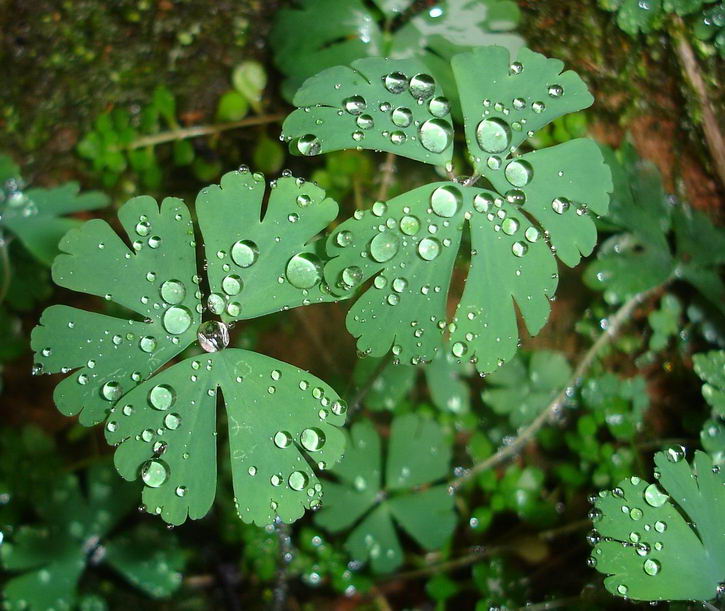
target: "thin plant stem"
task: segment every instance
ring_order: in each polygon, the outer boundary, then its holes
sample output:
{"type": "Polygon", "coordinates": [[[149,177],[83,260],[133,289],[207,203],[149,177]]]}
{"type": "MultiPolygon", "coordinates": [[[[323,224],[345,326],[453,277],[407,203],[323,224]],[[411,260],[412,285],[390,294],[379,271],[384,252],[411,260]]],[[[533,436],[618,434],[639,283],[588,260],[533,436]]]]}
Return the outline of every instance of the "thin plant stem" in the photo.
{"type": "Polygon", "coordinates": [[[630,319],[634,311],[641,303],[661,289],[663,284],[654,288],[636,295],[627,300],[608,320],[607,327],[585,354],[564,387],[541,413],[517,435],[513,442],[503,447],[490,457],[474,465],[459,477],[451,481],[449,485],[449,492],[454,493],[464,484],[477,475],[497,465],[518,454],[538,432],[563,406],[572,389],[579,385],[583,377],[591,367],[600,351],[617,337],[623,327],[630,319]]]}
{"type": "Polygon", "coordinates": [[[507,549],[502,547],[490,547],[478,546],[473,548],[466,554],[457,558],[418,569],[394,574],[386,578],[386,580],[402,580],[415,579],[438,573],[443,573],[448,572],[473,564],[483,558],[501,553],[507,549]]]}
{"type": "Polygon", "coordinates": [[[685,34],[685,26],[683,20],[678,16],[674,16],[670,34],[674,41],[674,47],[685,77],[699,104],[702,115],[703,131],[706,142],[711,154],[715,170],[719,178],[721,185],[725,186],[725,140],[721,131],[717,113],[708,92],[708,88],[693,50],[685,34]]]}
{"type": "Polygon", "coordinates": [[[368,394],[372,389],[375,383],[382,374],[384,370],[392,360],[392,353],[389,353],[384,356],[370,375],[359,388],[349,403],[348,410],[347,409],[348,418],[359,409],[368,394]]]}
{"type": "Polygon", "coordinates": [[[469,177],[464,181],[463,186],[466,187],[470,187],[475,185],[476,183],[481,177],[479,174],[473,174],[473,175],[469,177]]]}
{"type": "Polygon", "coordinates": [[[515,611],[545,611],[551,609],[556,609],[564,607],[569,607],[582,602],[582,598],[579,596],[572,596],[564,598],[538,603],[531,604],[515,609],[515,611]]]}
{"type": "Polygon", "coordinates": [[[376,199],[379,201],[387,201],[389,189],[392,183],[394,172],[395,174],[395,166],[396,154],[388,152],[381,169],[381,180],[376,199]]]}
{"type": "Polygon", "coordinates": [[[147,147],[169,142],[211,135],[230,130],[240,128],[280,122],[288,115],[284,114],[273,114],[271,115],[263,115],[251,117],[237,121],[175,129],[160,133],[141,137],[131,142],[123,148],[130,150],[147,147]]]}
{"type": "Polygon", "coordinates": [[[275,522],[275,530],[277,534],[279,543],[279,549],[278,564],[275,587],[273,593],[273,599],[270,607],[272,611],[284,611],[287,605],[288,585],[288,576],[287,571],[289,563],[292,558],[292,549],[290,531],[290,527],[277,518],[275,522]]]}
{"type": "Polygon", "coordinates": [[[4,302],[8,292],[12,278],[12,271],[10,265],[8,252],[9,240],[4,237],[4,235],[0,234],[0,265],[2,268],[2,280],[0,286],[0,305],[4,302]]]}

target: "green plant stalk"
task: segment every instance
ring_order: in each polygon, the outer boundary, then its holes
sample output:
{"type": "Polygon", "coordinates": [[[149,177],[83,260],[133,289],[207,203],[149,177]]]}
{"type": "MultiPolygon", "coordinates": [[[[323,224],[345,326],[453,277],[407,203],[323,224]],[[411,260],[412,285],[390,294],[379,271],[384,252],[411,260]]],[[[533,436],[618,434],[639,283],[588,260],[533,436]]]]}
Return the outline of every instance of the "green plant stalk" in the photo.
{"type": "Polygon", "coordinates": [[[138,138],[124,147],[127,151],[154,145],[175,141],[211,135],[234,129],[264,124],[281,122],[287,115],[285,114],[274,114],[251,117],[237,121],[209,125],[205,125],[176,129],[138,138]]]}
{"type": "Polygon", "coordinates": [[[602,349],[608,345],[617,337],[624,325],[628,322],[636,308],[650,297],[660,291],[668,283],[664,283],[649,290],[635,295],[625,302],[608,320],[607,327],[585,354],[567,383],[546,408],[528,425],[521,431],[513,442],[501,448],[493,455],[469,468],[464,474],[450,482],[449,489],[451,494],[455,493],[458,489],[475,476],[503,462],[519,453],[525,446],[564,404],[571,389],[579,385],[602,349]]]}
{"type": "Polygon", "coordinates": [[[1,305],[4,301],[10,286],[12,275],[8,253],[9,240],[5,238],[1,233],[0,235],[0,266],[2,266],[2,282],[0,285],[0,303],[1,305]]]}

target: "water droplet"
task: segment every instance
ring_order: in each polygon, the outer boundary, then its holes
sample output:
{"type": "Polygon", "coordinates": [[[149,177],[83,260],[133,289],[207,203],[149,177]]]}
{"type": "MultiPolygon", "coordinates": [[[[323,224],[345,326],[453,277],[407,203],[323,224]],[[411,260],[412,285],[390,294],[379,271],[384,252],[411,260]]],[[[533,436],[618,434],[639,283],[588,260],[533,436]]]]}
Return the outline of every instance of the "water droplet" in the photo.
{"type": "Polygon", "coordinates": [[[463,342],[455,342],[452,346],[451,350],[453,355],[460,358],[466,354],[468,350],[467,344],[463,342]]]}
{"type": "Polygon", "coordinates": [[[399,72],[394,72],[384,76],[384,87],[390,92],[394,94],[402,93],[408,85],[408,80],[406,76],[399,72]]]}
{"type": "Polygon", "coordinates": [[[103,398],[109,401],[115,401],[119,399],[122,395],[123,391],[119,383],[114,381],[111,381],[104,384],[101,390],[101,394],[103,398]]]}
{"type": "Polygon", "coordinates": [[[658,574],[660,570],[661,566],[660,562],[654,559],[648,559],[644,561],[643,567],[644,571],[647,575],[654,576],[658,574]]]}
{"type": "Polygon", "coordinates": [[[649,484],[645,489],[644,494],[644,498],[647,503],[651,506],[655,507],[659,507],[663,505],[668,499],[668,495],[664,494],[659,488],[656,484],[649,484]]]}
{"type": "Polygon", "coordinates": [[[491,153],[496,153],[505,151],[510,145],[511,139],[511,130],[508,123],[498,118],[492,118],[490,119],[485,119],[479,123],[476,129],[476,139],[480,147],[485,151],[491,153]]]}
{"type": "Polygon", "coordinates": [[[681,445],[672,445],[664,451],[669,462],[675,463],[679,462],[684,458],[686,453],[685,448],[681,445]]]}
{"type": "Polygon", "coordinates": [[[303,430],[300,436],[300,443],[305,449],[312,452],[315,451],[319,451],[324,446],[326,439],[323,431],[317,428],[308,428],[303,430]]]}
{"type": "Polygon", "coordinates": [[[532,108],[534,112],[538,114],[542,113],[545,109],[546,108],[544,103],[540,101],[537,101],[532,104],[532,108]]]}
{"type": "Polygon", "coordinates": [[[187,492],[187,488],[184,486],[178,486],[175,490],[175,494],[179,497],[183,497],[185,496],[187,492]]]}
{"type": "Polygon", "coordinates": [[[435,259],[440,254],[441,246],[439,241],[434,238],[423,238],[418,245],[418,254],[425,260],[430,261],[435,259]]]}
{"type": "Polygon", "coordinates": [[[431,99],[428,106],[429,111],[432,115],[436,117],[441,118],[445,117],[450,111],[450,104],[448,99],[442,96],[440,96],[431,99]]]}
{"type": "Polygon", "coordinates": [[[407,287],[408,283],[405,278],[397,278],[393,280],[392,287],[394,291],[398,293],[402,293],[407,287]]]}
{"type": "Polygon", "coordinates": [[[220,315],[224,310],[225,304],[225,300],[223,296],[217,293],[211,293],[207,300],[207,305],[209,309],[213,314],[220,315]]]}
{"type": "Polygon", "coordinates": [[[231,250],[231,258],[239,267],[246,268],[252,266],[257,260],[259,253],[257,245],[253,242],[249,240],[242,240],[233,244],[231,250]]]}
{"type": "Polygon", "coordinates": [[[190,326],[192,322],[192,317],[191,313],[186,307],[180,306],[170,306],[163,315],[163,325],[167,332],[174,335],[183,334],[190,326]]]}
{"type": "Polygon", "coordinates": [[[537,242],[541,235],[541,233],[536,227],[530,226],[526,230],[524,235],[527,241],[533,243],[537,242]]]}
{"type": "Polygon", "coordinates": [[[405,134],[401,131],[395,131],[390,135],[390,139],[393,144],[399,145],[405,142],[407,138],[405,134]]]}
{"type": "Polygon", "coordinates": [[[510,67],[510,73],[513,75],[517,75],[522,73],[523,69],[523,65],[519,62],[513,62],[510,67]]]}
{"type": "Polygon", "coordinates": [[[519,187],[524,187],[530,182],[533,176],[533,168],[530,163],[525,160],[514,160],[507,165],[505,171],[505,175],[508,181],[513,185],[519,187]]]}
{"type": "Polygon", "coordinates": [[[338,233],[335,238],[335,241],[339,247],[346,247],[350,245],[353,240],[353,233],[347,230],[343,230],[338,233]]]}
{"type": "Polygon", "coordinates": [[[528,250],[528,246],[524,242],[518,241],[513,244],[512,249],[513,254],[518,257],[522,257],[526,254],[528,250]]]}
{"type": "Polygon", "coordinates": [[[250,466],[248,469],[248,474],[251,476],[255,476],[257,472],[257,468],[254,466],[250,466]]]}
{"type": "Polygon", "coordinates": [[[301,289],[309,289],[315,286],[320,282],[322,275],[322,264],[319,258],[313,253],[299,253],[291,258],[287,264],[285,274],[287,279],[292,286],[301,289]]]}
{"type": "Polygon", "coordinates": [[[362,270],[357,266],[348,266],[342,270],[341,275],[341,279],[344,285],[352,288],[358,285],[362,279],[362,270]]]}
{"type": "Polygon", "coordinates": [[[369,249],[371,257],[377,262],[382,263],[390,260],[396,255],[399,249],[399,239],[397,235],[390,232],[380,232],[370,241],[369,249]]]}
{"type": "Polygon", "coordinates": [[[494,201],[493,197],[487,193],[479,193],[474,197],[473,204],[473,209],[480,213],[484,213],[488,212],[493,205],[494,201]]]}
{"type": "Polygon", "coordinates": [[[459,189],[453,186],[442,186],[435,189],[431,195],[431,206],[434,212],[439,216],[447,218],[453,217],[459,210],[462,200],[462,195],[459,189]]]}
{"type": "Polygon", "coordinates": [[[380,201],[376,201],[372,207],[372,213],[376,216],[381,217],[387,210],[387,206],[384,202],[380,201]]]}
{"type": "Polygon", "coordinates": [[[149,232],[150,228],[150,224],[146,221],[141,221],[135,226],[135,230],[138,235],[145,237],[149,232]]]}
{"type": "Polygon", "coordinates": [[[365,99],[361,96],[355,95],[343,99],[343,107],[345,110],[347,112],[354,115],[359,115],[365,110],[367,105],[365,99]]]}
{"type": "Polygon", "coordinates": [[[215,352],[223,349],[227,347],[230,340],[228,326],[220,321],[206,321],[199,326],[197,333],[197,338],[202,349],[208,352],[215,352]]]}
{"type": "Polygon", "coordinates": [[[433,153],[441,153],[447,149],[452,141],[452,129],[449,123],[442,119],[432,119],[424,122],[419,129],[419,137],[421,145],[427,150],[433,153]]]}
{"type": "Polygon", "coordinates": [[[626,595],[628,591],[628,587],[624,584],[620,584],[617,588],[617,592],[622,596],[626,595]]]}
{"type": "Polygon", "coordinates": [[[297,142],[297,149],[302,155],[309,156],[315,155],[319,153],[321,149],[321,142],[314,134],[308,134],[299,138],[297,142]]]}
{"type": "Polygon", "coordinates": [[[552,209],[558,214],[564,214],[568,210],[570,206],[570,202],[567,198],[563,197],[559,197],[552,200],[552,209]]]}
{"type": "Polygon", "coordinates": [[[148,244],[150,248],[155,249],[159,247],[161,243],[161,238],[158,236],[153,236],[148,240],[148,244]]]}
{"type": "Polygon", "coordinates": [[[168,480],[169,470],[165,462],[158,459],[152,459],[144,463],[141,468],[141,478],[144,484],[152,488],[158,488],[168,480]]]}
{"type": "Polygon", "coordinates": [[[508,202],[512,204],[519,205],[523,205],[526,201],[526,196],[524,192],[518,189],[511,189],[505,193],[505,197],[508,202]]]}
{"type": "Polygon", "coordinates": [[[368,114],[360,114],[356,119],[356,126],[363,130],[368,130],[374,127],[374,120],[372,116],[368,114]]]}
{"type": "Polygon", "coordinates": [[[336,415],[342,415],[346,413],[347,409],[347,403],[343,400],[338,400],[333,403],[331,407],[331,411],[336,415]]]}
{"type": "Polygon", "coordinates": [[[510,217],[503,220],[501,225],[502,231],[508,235],[512,235],[515,234],[519,227],[519,222],[515,219],[510,217]]]}
{"type": "Polygon", "coordinates": [[[654,525],[655,530],[660,533],[664,533],[666,531],[667,527],[666,523],[662,521],[656,521],[654,525]]]}
{"type": "Polygon", "coordinates": [[[170,430],[176,430],[180,426],[181,420],[181,415],[174,413],[170,413],[165,416],[164,421],[164,425],[170,430]]]}
{"type": "Polygon", "coordinates": [[[167,385],[163,384],[154,386],[149,392],[148,399],[149,404],[155,409],[162,411],[166,411],[172,406],[175,401],[176,395],[174,389],[167,385]]]}
{"type": "Polygon", "coordinates": [[[557,84],[552,84],[554,85],[549,86],[547,91],[548,91],[549,96],[553,98],[557,98],[561,96],[564,92],[563,87],[557,84]]]}
{"type": "Polygon", "coordinates": [[[241,291],[243,284],[241,277],[235,274],[231,274],[223,278],[221,285],[223,291],[227,294],[231,296],[236,295],[241,291]]]}
{"type": "Polygon", "coordinates": [[[399,127],[407,127],[411,124],[413,115],[411,109],[404,107],[398,107],[392,111],[391,118],[393,124],[399,127]]]}
{"type": "Polygon", "coordinates": [[[292,442],[292,436],[286,431],[278,431],[274,436],[273,440],[275,445],[279,448],[285,448],[289,446],[292,442]]]}
{"type": "Polygon", "coordinates": [[[289,477],[288,482],[291,489],[298,491],[303,490],[307,485],[309,480],[306,474],[300,471],[293,471],[289,477]]]}
{"type": "Polygon", "coordinates": [[[435,81],[430,75],[421,73],[414,76],[410,79],[410,92],[413,97],[420,99],[426,99],[432,96],[435,90],[435,81]]]}
{"type": "Polygon", "coordinates": [[[160,294],[163,300],[170,304],[179,304],[184,300],[186,293],[183,283],[177,280],[167,280],[160,286],[160,294]]]}

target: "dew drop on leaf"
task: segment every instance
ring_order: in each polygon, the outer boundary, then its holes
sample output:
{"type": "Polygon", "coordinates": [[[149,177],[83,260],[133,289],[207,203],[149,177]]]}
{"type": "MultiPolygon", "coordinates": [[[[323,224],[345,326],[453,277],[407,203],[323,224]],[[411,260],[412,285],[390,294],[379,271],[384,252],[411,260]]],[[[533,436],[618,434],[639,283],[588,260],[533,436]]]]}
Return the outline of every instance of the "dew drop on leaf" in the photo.
{"type": "Polygon", "coordinates": [[[564,214],[568,210],[570,206],[570,202],[567,198],[563,197],[559,197],[552,200],[552,209],[558,214],[564,214]]]}
{"type": "Polygon", "coordinates": [[[301,289],[309,289],[318,284],[322,276],[322,265],[320,259],[315,255],[311,253],[301,253],[292,257],[287,264],[285,274],[287,279],[292,286],[301,289]]]}
{"type": "Polygon", "coordinates": [[[164,384],[155,386],[149,391],[148,398],[149,404],[155,409],[162,411],[168,410],[174,403],[176,396],[175,391],[169,386],[164,384]]]}
{"type": "Polygon", "coordinates": [[[446,121],[442,119],[432,119],[426,121],[420,126],[419,133],[419,138],[422,146],[427,150],[433,153],[440,153],[446,150],[452,142],[452,130],[450,124],[446,121]]]}
{"type": "Polygon", "coordinates": [[[419,231],[420,227],[420,223],[417,217],[409,215],[405,215],[400,221],[400,230],[406,235],[410,236],[414,235],[419,231]]]}
{"type": "Polygon", "coordinates": [[[659,488],[656,484],[650,484],[645,488],[644,493],[644,499],[650,506],[655,507],[660,507],[669,499],[668,495],[664,494],[659,488]]]}
{"type": "Polygon", "coordinates": [[[512,249],[513,254],[518,257],[522,257],[526,254],[528,250],[528,246],[524,242],[518,241],[513,244],[512,249]]]}
{"type": "Polygon", "coordinates": [[[319,153],[321,149],[321,144],[318,138],[312,134],[307,134],[298,139],[297,146],[298,150],[302,155],[309,156],[315,155],[319,153]]]}
{"type": "Polygon", "coordinates": [[[139,344],[140,349],[144,352],[149,353],[153,352],[156,349],[157,343],[154,337],[150,336],[145,336],[140,339],[139,344]]]}
{"type": "Polygon", "coordinates": [[[303,430],[300,436],[300,443],[307,451],[318,451],[325,445],[326,438],[322,430],[315,428],[308,428],[303,430]]]}
{"type": "Polygon", "coordinates": [[[118,382],[111,381],[104,384],[101,390],[101,394],[103,398],[109,401],[116,401],[122,396],[123,392],[121,387],[118,382]]]}
{"type": "Polygon", "coordinates": [[[385,76],[383,80],[385,88],[390,92],[394,94],[402,93],[408,85],[408,80],[406,76],[399,72],[394,72],[385,76]]]}
{"type": "Polygon", "coordinates": [[[355,115],[359,115],[366,109],[367,105],[365,99],[361,96],[356,95],[343,99],[343,108],[349,113],[355,115]]]}
{"type": "Polygon", "coordinates": [[[434,190],[431,195],[431,207],[436,215],[446,218],[453,217],[459,210],[462,200],[461,192],[458,188],[451,186],[442,186],[434,190]]]}
{"type": "Polygon", "coordinates": [[[369,247],[371,257],[377,262],[382,263],[390,260],[398,253],[399,247],[399,239],[397,235],[389,232],[381,232],[374,237],[371,241],[369,247]]]}
{"type": "Polygon", "coordinates": [[[164,425],[170,430],[176,430],[179,426],[181,422],[181,418],[179,414],[174,413],[170,413],[165,416],[164,421],[164,425]]]}
{"type": "Polygon", "coordinates": [[[398,107],[393,110],[391,115],[391,119],[394,125],[401,127],[407,127],[411,124],[413,115],[411,109],[404,107],[398,107]]]}
{"type": "Polygon", "coordinates": [[[346,247],[350,245],[353,240],[353,233],[347,230],[342,230],[336,235],[335,240],[338,246],[342,247],[346,247]]]}
{"type": "Polygon", "coordinates": [[[309,480],[306,474],[300,471],[295,471],[290,474],[288,482],[290,487],[294,490],[299,491],[305,488],[309,480]]]}
{"type": "Polygon", "coordinates": [[[186,293],[183,283],[177,280],[167,280],[160,286],[160,293],[163,300],[170,304],[179,304],[184,300],[186,293]]]}
{"type": "Polygon", "coordinates": [[[239,267],[246,268],[251,266],[256,262],[259,253],[257,245],[253,242],[248,240],[242,240],[233,244],[231,248],[231,258],[239,267]]]}
{"type": "Polygon", "coordinates": [[[223,278],[221,285],[224,292],[228,295],[232,296],[236,295],[242,290],[243,283],[239,275],[234,274],[230,274],[223,278]]]}
{"type": "Polygon", "coordinates": [[[374,127],[374,120],[372,116],[368,114],[360,114],[356,119],[356,126],[363,130],[368,130],[374,127]]]}
{"type": "Polygon", "coordinates": [[[643,567],[644,571],[647,575],[654,576],[658,574],[661,567],[660,563],[656,560],[651,558],[644,561],[643,567]]]}
{"type": "Polygon", "coordinates": [[[180,306],[170,306],[163,315],[163,325],[167,332],[173,335],[183,334],[190,326],[192,322],[192,316],[190,312],[186,307],[180,306]]]}
{"type": "Polygon", "coordinates": [[[450,111],[450,104],[448,99],[442,96],[438,96],[430,100],[428,107],[429,111],[432,115],[436,117],[441,118],[445,117],[450,111]]]}
{"type": "Polygon", "coordinates": [[[288,432],[284,431],[278,431],[274,436],[273,440],[275,445],[280,448],[285,448],[289,446],[292,441],[292,437],[288,432]]]}
{"type": "Polygon", "coordinates": [[[517,187],[524,187],[530,182],[533,177],[533,169],[530,163],[524,160],[514,160],[507,165],[505,171],[506,179],[513,185],[517,187]]]}
{"type": "Polygon", "coordinates": [[[481,121],[476,128],[476,139],[480,147],[485,151],[491,153],[496,153],[504,151],[509,147],[511,140],[511,130],[509,124],[498,118],[492,118],[481,121]]]}
{"type": "Polygon", "coordinates": [[[153,459],[144,463],[141,468],[141,478],[144,484],[152,488],[158,488],[167,481],[169,473],[168,465],[159,459],[153,459]]]}
{"type": "Polygon", "coordinates": [[[421,73],[416,75],[411,78],[409,86],[411,95],[418,99],[428,99],[434,94],[435,88],[435,82],[431,76],[426,74],[421,73]]]}
{"type": "Polygon", "coordinates": [[[418,245],[418,253],[425,261],[432,261],[440,254],[441,246],[439,241],[434,238],[423,238],[418,245]]]}

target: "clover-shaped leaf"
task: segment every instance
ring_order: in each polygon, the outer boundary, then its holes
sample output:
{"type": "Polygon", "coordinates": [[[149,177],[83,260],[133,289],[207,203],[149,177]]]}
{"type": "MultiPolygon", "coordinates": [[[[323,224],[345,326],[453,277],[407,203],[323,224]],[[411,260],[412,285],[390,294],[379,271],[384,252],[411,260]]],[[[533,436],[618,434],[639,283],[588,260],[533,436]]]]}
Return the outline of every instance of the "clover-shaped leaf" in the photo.
{"type": "Polygon", "coordinates": [[[286,77],[282,91],[289,101],[305,79],[325,69],[369,56],[382,56],[397,59],[418,57],[436,77],[444,81],[450,79],[450,70],[447,64],[449,49],[490,44],[500,44],[515,51],[523,42],[520,37],[509,32],[517,27],[520,15],[517,5],[509,0],[444,0],[420,12],[399,17],[412,4],[412,0],[372,0],[379,11],[374,10],[365,0],[301,0],[292,7],[279,10],[270,38],[275,52],[275,62],[286,77]],[[397,20],[391,31],[389,26],[392,19],[397,20]],[[388,23],[383,27],[381,16],[388,23]]]}
{"type": "Polygon", "coordinates": [[[653,164],[639,159],[631,145],[626,144],[617,152],[603,148],[605,158],[613,173],[614,189],[609,212],[604,221],[614,229],[619,231],[604,241],[597,254],[597,259],[587,267],[584,278],[588,285],[604,292],[605,299],[612,303],[622,302],[632,295],[658,286],[673,276],[694,286],[718,308],[723,309],[725,301],[725,287],[720,276],[720,269],[725,262],[725,231],[713,225],[704,213],[693,210],[684,204],[671,205],[664,191],[659,173],[653,164]],[[672,240],[676,244],[673,250],[669,245],[672,240]],[[670,233],[674,228],[674,240],[670,233]]]}
{"type": "Polygon", "coordinates": [[[661,20],[662,8],[662,0],[599,0],[599,4],[606,10],[612,11],[617,13],[617,24],[623,31],[633,36],[637,35],[639,32],[648,33],[659,26],[661,20]]]}
{"type": "Polygon", "coordinates": [[[697,374],[705,383],[702,387],[702,392],[703,396],[717,414],[721,417],[725,418],[725,351],[719,350],[706,353],[697,354],[693,356],[694,367],[697,374]]]}
{"type": "Polygon", "coordinates": [[[73,181],[54,188],[26,188],[18,168],[9,157],[0,154],[0,235],[4,229],[17,236],[26,248],[41,262],[50,264],[58,251],[58,241],[70,229],[78,225],[80,221],[62,215],[102,208],[108,204],[108,198],[100,192],[79,193],[79,185],[73,181]]]}
{"type": "Polygon", "coordinates": [[[640,428],[646,411],[649,406],[649,398],[645,378],[639,376],[623,379],[608,371],[604,375],[588,377],[582,388],[581,393],[583,404],[593,415],[596,422],[600,424],[606,424],[613,436],[622,440],[632,439],[640,428]]]}
{"type": "Polygon", "coordinates": [[[527,365],[519,355],[499,370],[488,376],[486,380],[486,388],[482,394],[483,401],[496,413],[507,416],[514,427],[519,427],[531,421],[544,409],[557,393],[564,387],[571,375],[571,369],[563,354],[556,352],[541,350],[531,354],[527,365]]]}
{"type": "MultiPolygon", "coordinates": [[[[345,405],[330,387],[299,369],[267,357],[240,349],[223,350],[229,343],[229,327],[217,320],[202,321],[202,296],[195,258],[196,241],[189,211],[181,200],[167,197],[160,206],[150,197],[136,197],[121,207],[118,215],[131,243],[131,248],[103,221],[91,220],[62,239],[62,253],[53,265],[53,277],[61,286],[102,296],[131,311],[125,319],[58,305],[47,308],[31,337],[39,372],[74,372],[56,387],[55,402],[67,416],[80,412],[80,422],[89,426],[107,418],[106,437],[117,449],[114,462],[125,479],[143,479],[143,501],[149,511],[174,524],[206,515],[216,491],[216,407],[219,388],[226,404],[234,487],[239,515],[246,521],[266,525],[277,516],[288,522],[300,517],[305,508],[318,504],[322,489],[307,459],[322,469],[340,458],[344,438],[338,428],[344,421],[345,405]],[[193,357],[158,371],[197,340],[207,356],[193,357]]],[[[204,189],[199,197],[199,218],[209,262],[209,311],[222,313],[225,320],[257,315],[323,298],[317,281],[298,286],[290,278],[309,277],[309,268],[293,262],[301,258],[318,269],[309,242],[335,207],[317,188],[287,175],[279,180],[264,217],[260,222],[261,179],[241,170],[223,177],[221,186],[204,189]],[[255,265],[274,277],[274,286],[253,272],[255,265]],[[263,292],[243,283],[253,277],[263,292]],[[233,218],[243,219],[247,225],[233,225],[233,218]],[[299,216],[296,224],[287,218],[294,213],[299,216]],[[298,232],[280,225],[300,226],[298,232]]]]}
{"type": "Polygon", "coordinates": [[[387,459],[383,478],[382,449],[379,435],[368,421],[359,422],[351,428],[347,451],[343,459],[332,471],[339,483],[327,483],[323,509],[316,516],[317,523],[333,533],[354,527],[345,544],[352,557],[359,561],[370,561],[372,570],[379,573],[392,571],[403,562],[403,553],[393,524],[393,520],[427,550],[437,549],[445,543],[455,528],[456,518],[452,498],[445,485],[435,485],[449,470],[450,450],[437,423],[409,413],[393,420],[388,446],[387,459]]]}
{"type": "Polygon", "coordinates": [[[601,492],[592,514],[596,531],[589,537],[596,542],[592,557],[598,571],[606,574],[605,587],[613,594],[637,600],[708,600],[716,597],[725,574],[725,513],[722,509],[725,504],[725,471],[715,467],[707,454],[697,451],[691,467],[684,458],[684,449],[680,446],[655,454],[657,483],[650,484],[636,477],[622,481],[612,492],[601,492]]]}
{"type": "Polygon", "coordinates": [[[453,130],[450,114],[450,103],[423,63],[416,59],[394,60],[378,58],[365,58],[353,61],[349,66],[337,66],[327,69],[308,79],[295,95],[293,103],[299,108],[287,117],[283,126],[283,136],[291,141],[291,149],[303,156],[358,147],[392,152],[413,159],[437,165],[446,165],[450,163],[453,151],[453,130]]]}
{"type": "Polygon", "coordinates": [[[106,564],[132,584],[154,598],[168,597],[181,584],[181,573],[185,562],[174,537],[144,525],[113,535],[120,521],[134,507],[137,491],[134,485],[115,482],[112,467],[102,464],[88,469],[84,495],[77,477],[71,474],[55,478],[52,484],[37,495],[35,507],[43,521],[37,525],[22,526],[0,549],[3,567],[11,572],[24,572],[10,578],[3,586],[6,608],[39,610],[71,608],[76,598],[77,584],[88,565],[106,564]]]}

